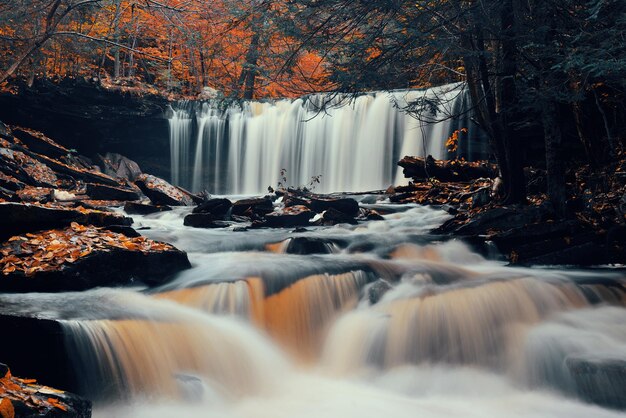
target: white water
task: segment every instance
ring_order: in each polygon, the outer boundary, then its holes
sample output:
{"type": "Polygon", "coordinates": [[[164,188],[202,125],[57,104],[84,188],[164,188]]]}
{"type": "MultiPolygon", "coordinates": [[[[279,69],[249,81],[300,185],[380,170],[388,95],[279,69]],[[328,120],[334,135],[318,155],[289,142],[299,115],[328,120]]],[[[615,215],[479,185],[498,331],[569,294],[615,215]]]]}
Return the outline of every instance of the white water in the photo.
{"type": "Polygon", "coordinates": [[[136,289],[102,289],[73,294],[1,296],[0,303],[27,309],[29,305],[46,316],[64,318],[66,337],[87,393],[112,397],[96,405],[95,417],[144,418],[187,418],[396,417],[561,417],[565,418],[618,417],[624,414],[585,402],[581,387],[596,398],[604,394],[607,400],[624,393],[624,380],[607,374],[578,375],[568,366],[572,360],[599,364],[626,361],[626,279],[622,272],[508,268],[480,256],[459,242],[435,242],[424,235],[449,215],[427,207],[404,207],[405,211],[386,215],[386,219],[357,226],[320,227],[299,235],[285,230],[223,231],[186,228],[181,224],[186,209],[135,218],[137,227],[151,227],[143,232],[150,237],[169,240],[189,253],[193,267],[156,292],[141,293],[136,289]],[[335,240],[334,252],[321,255],[280,254],[283,239],[296,236],[335,240]],[[370,288],[382,277],[393,287],[374,305],[368,297],[370,288]]]}
{"type": "Polygon", "coordinates": [[[415,90],[366,94],[349,101],[342,101],[342,97],[321,94],[299,99],[267,102],[246,102],[241,106],[231,106],[225,111],[217,111],[215,103],[182,102],[175,105],[170,118],[171,160],[172,183],[196,191],[207,190],[211,193],[262,193],[270,186],[310,186],[313,176],[322,175],[320,184],[313,184],[319,192],[377,190],[403,182],[400,168],[394,164],[405,155],[432,155],[436,158],[449,158],[444,142],[455,129],[468,128],[469,132],[460,138],[459,155],[471,159],[484,155],[485,145],[480,143],[478,130],[465,112],[468,108],[468,93],[459,83],[420,91],[415,90]],[[403,111],[409,104],[422,99],[439,101],[437,108],[424,111],[420,121],[403,111]],[[285,170],[286,181],[281,180],[281,169],[285,170]],[[328,104],[324,111],[319,110],[322,103],[328,104]]]}

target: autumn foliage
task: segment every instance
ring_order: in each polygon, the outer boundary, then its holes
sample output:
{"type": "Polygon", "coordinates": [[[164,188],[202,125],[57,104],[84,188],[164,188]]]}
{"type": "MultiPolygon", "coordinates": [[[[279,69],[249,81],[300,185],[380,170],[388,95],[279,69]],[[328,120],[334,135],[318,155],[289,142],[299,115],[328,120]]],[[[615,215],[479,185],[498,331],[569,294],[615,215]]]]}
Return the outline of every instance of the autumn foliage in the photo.
{"type": "Polygon", "coordinates": [[[110,85],[138,85],[153,86],[162,91],[195,95],[204,91],[211,95],[241,97],[252,79],[254,98],[274,96],[292,96],[325,88],[320,56],[304,49],[298,49],[296,42],[276,29],[275,17],[285,12],[277,2],[219,0],[211,2],[196,0],[163,0],[157,1],[119,0],[87,1],[57,0],[52,2],[19,0],[11,6],[0,6],[0,43],[0,69],[8,68],[39,39],[49,32],[47,39],[23,61],[14,74],[32,82],[33,78],[78,77],[94,77],[110,85]],[[73,10],[62,17],[63,12],[73,6],[73,10]]]}
{"type": "Polygon", "coordinates": [[[29,233],[11,238],[0,248],[0,263],[3,267],[2,273],[6,275],[19,271],[29,277],[39,271],[47,271],[59,269],[62,265],[75,262],[81,258],[89,256],[94,251],[109,251],[115,248],[132,251],[165,251],[171,249],[170,245],[149,240],[144,237],[137,237],[131,238],[124,235],[99,228],[80,225],[74,222],[70,227],[64,229],[44,231],[36,234],[29,233]]]}

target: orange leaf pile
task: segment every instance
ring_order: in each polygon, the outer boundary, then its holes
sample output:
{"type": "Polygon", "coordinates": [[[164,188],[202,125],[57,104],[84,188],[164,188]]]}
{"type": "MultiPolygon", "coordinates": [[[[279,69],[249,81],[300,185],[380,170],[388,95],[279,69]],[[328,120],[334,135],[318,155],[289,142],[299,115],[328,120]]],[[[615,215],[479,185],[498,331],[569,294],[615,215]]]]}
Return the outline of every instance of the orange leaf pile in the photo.
{"type": "Polygon", "coordinates": [[[58,270],[68,263],[72,263],[97,251],[110,251],[116,248],[130,251],[153,252],[166,251],[174,248],[167,244],[150,240],[144,237],[130,237],[104,229],[72,223],[69,228],[45,231],[35,234],[30,233],[12,237],[0,247],[0,264],[3,274],[7,275],[18,272],[30,277],[39,271],[53,271],[58,270]]]}
{"type": "Polygon", "coordinates": [[[30,408],[40,412],[45,412],[56,408],[68,412],[69,406],[60,399],[52,396],[58,395],[62,396],[65,392],[37,384],[35,379],[22,379],[12,376],[9,371],[5,376],[0,378],[0,418],[12,417],[11,413],[13,410],[12,402],[18,402],[23,404],[30,408]]]}

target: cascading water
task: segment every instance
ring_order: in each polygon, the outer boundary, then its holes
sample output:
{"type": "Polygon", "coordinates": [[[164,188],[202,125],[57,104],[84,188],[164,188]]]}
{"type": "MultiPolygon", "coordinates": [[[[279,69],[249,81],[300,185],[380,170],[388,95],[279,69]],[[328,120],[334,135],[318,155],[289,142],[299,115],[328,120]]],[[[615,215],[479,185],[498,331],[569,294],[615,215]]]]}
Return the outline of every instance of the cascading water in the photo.
{"type": "Polygon", "coordinates": [[[321,175],[320,184],[313,183],[315,190],[323,192],[377,190],[402,182],[403,178],[395,162],[405,155],[432,155],[436,158],[450,158],[445,142],[453,131],[464,128],[470,131],[463,137],[455,154],[470,159],[485,156],[486,147],[479,130],[471,120],[468,92],[460,83],[437,88],[365,94],[349,100],[345,96],[319,94],[293,100],[280,100],[269,102],[246,102],[220,110],[217,103],[181,102],[175,104],[169,120],[170,126],[172,183],[196,191],[207,190],[211,193],[246,194],[264,192],[268,186],[275,187],[280,182],[285,186],[309,186],[314,177],[321,175]],[[405,111],[417,102],[424,103],[418,119],[405,111]],[[284,169],[287,181],[283,181],[280,172],[284,169]]]}
{"type": "Polygon", "coordinates": [[[619,417],[621,412],[603,407],[625,408],[626,356],[626,276],[621,270],[573,270],[510,268],[485,259],[460,242],[434,242],[427,232],[450,217],[445,212],[425,207],[402,207],[383,203],[390,213],[382,220],[355,226],[322,227],[296,234],[286,230],[223,231],[185,228],[181,221],[188,208],[134,218],[149,238],[169,240],[188,252],[194,266],[158,289],[100,289],[80,293],[0,295],[0,305],[11,310],[32,311],[60,321],[74,374],[81,377],[82,392],[98,400],[95,417],[144,418],[183,416],[191,418],[224,417],[380,417],[381,413],[400,418],[419,417],[619,417]],[[292,254],[289,247],[296,238],[324,241],[321,254],[292,254]]]}

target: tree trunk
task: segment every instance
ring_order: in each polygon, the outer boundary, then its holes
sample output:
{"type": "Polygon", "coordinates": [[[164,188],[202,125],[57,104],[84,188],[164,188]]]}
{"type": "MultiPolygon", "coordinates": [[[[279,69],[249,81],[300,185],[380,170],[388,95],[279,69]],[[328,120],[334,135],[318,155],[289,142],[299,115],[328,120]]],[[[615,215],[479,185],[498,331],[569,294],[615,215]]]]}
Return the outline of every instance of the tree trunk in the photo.
{"type": "Polygon", "coordinates": [[[548,196],[556,213],[561,216],[565,215],[567,211],[566,200],[566,193],[565,170],[562,160],[562,136],[558,120],[557,105],[553,102],[548,102],[543,105],[542,118],[544,132],[547,176],[548,196]]]}
{"type": "Polygon", "coordinates": [[[0,84],[4,83],[10,76],[14,74],[17,69],[26,61],[32,53],[36,51],[50,38],[51,34],[45,34],[41,39],[33,43],[25,49],[5,71],[0,74],[0,84]]]}
{"type": "Polygon", "coordinates": [[[513,0],[505,0],[502,5],[501,18],[502,46],[500,89],[500,109],[498,121],[501,128],[506,157],[508,174],[504,185],[506,192],[505,203],[523,203],[526,197],[525,180],[523,171],[522,150],[519,139],[513,128],[513,123],[515,119],[516,94],[515,77],[517,69],[516,59],[517,49],[515,41],[515,15],[513,5],[513,0]]]}

